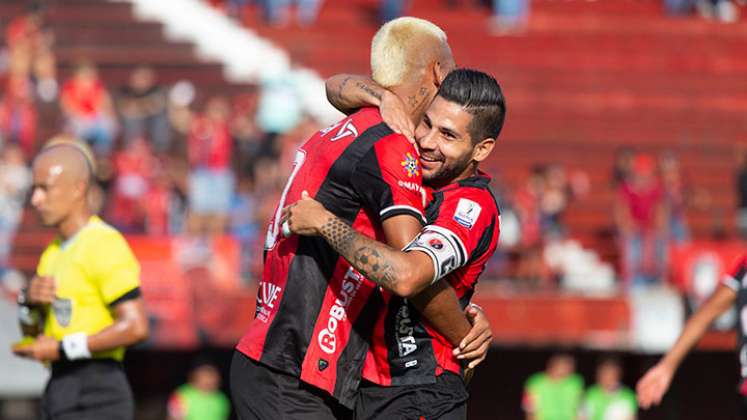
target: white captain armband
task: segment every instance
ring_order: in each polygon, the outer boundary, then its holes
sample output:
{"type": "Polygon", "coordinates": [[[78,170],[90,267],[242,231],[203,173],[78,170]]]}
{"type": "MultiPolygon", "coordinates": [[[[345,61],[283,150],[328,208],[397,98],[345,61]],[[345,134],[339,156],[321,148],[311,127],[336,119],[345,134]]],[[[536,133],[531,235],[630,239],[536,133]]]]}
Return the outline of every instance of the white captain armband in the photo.
{"type": "Polygon", "coordinates": [[[434,276],[432,283],[437,281],[463,265],[467,262],[467,255],[466,250],[462,242],[457,235],[448,229],[438,226],[432,225],[426,227],[412,242],[403,249],[404,252],[417,250],[425,253],[430,256],[433,261],[434,267],[434,276]]]}
{"type": "Polygon", "coordinates": [[[87,340],[88,338],[87,334],[80,332],[64,336],[61,342],[61,348],[64,353],[64,357],[68,360],[88,359],[92,357],[91,353],[89,349],[87,340]]]}

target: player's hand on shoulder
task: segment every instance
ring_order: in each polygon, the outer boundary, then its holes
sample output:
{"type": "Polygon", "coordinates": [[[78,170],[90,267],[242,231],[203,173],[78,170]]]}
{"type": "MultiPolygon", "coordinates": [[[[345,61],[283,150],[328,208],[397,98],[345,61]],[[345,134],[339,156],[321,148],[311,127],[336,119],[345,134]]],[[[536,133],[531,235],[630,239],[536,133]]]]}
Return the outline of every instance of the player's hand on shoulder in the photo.
{"type": "Polygon", "coordinates": [[[414,124],[406,111],[405,104],[400,98],[390,91],[386,90],[382,95],[380,110],[382,118],[387,125],[395,132],[404,135],[415,146],[415,135],[414,137],[415,128],[414,124]]]}
{"type": "Polygon", "coordinates": [[[473,369],[485,359],[493,338],[491,327],[483,310],[478,305],[470,304],[465,310],[465,314],[472,325],[471,329],[461,342],[459,346],[453,350],[453,354],[459,359],[469,361],[468,368],[473,369]]]}
{"type": "Polygon", "coordinates": [[[34,276],[31,280],[27,292],[28,303],[33,305],[50,304],[54,301],[56,292],[55,280],[51,277],[45,276],[34,276]]]}
{"type": "Polygon", "coordinates": [[[321,203],[310,197],[306,191],[303,191],[301,200],[289,205],[282,209],[280,221],[284,234],[288,232],[306,236],[312,236],[319,235],[322,227],[329,218],[329,213],[321,203]]]}
{"type": "Polygon", "coordinates": [[[43,362],[50,362],[58,360],[60,357],[59,349],[60,343],[52,337],[40,335],[33,342],[14,345],[12,349],[13,353],[19,356],[43,362]]]}
{"type": "Polygon", "coordinates": [[[674,373],[674,370],[664,363],[661,362],[656,365],[647,371],[645,375],[639,380],[636,387],[637,397],[641,408],[646,409],[654,405],[658,405],[669,387],[674,373]]]}

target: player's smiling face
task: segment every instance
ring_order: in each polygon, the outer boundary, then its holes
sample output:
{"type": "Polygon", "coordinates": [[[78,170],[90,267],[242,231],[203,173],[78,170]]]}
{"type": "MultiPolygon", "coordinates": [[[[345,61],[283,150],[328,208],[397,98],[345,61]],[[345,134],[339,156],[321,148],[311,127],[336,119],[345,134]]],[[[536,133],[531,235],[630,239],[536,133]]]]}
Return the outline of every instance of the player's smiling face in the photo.
{"type": "Polygon", "coordinates": [[[416,138],[418,143],[424,183],[432,187],[437,188],[467,177],[474,171],[473,158],[475,147],[470,134],[469,127],[473,117],[462,106],[444,99],[437,95],[430,105],[416,131],[416,138]]]}

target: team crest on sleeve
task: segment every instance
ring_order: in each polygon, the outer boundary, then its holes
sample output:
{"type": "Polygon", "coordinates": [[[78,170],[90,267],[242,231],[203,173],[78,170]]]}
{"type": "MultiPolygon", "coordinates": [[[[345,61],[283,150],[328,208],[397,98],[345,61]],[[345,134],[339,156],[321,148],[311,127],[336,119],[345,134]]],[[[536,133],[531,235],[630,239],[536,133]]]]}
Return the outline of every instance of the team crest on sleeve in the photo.
{"type": "Polygon", "coordinates": [[[456,221],[461,225],[469,229],[473,227],[481,212],[481,206],[472,200],[462,198],[459,201],[455,212],[453,218],[456,221]]]}
{"type": "Polygon", "coordinates": [[[420,175],[420,169],[418,159],[413,156],[410,152],[407,152],[405,156],[403,161],[401,161],[401,166],[409,178],[420,175]]]}

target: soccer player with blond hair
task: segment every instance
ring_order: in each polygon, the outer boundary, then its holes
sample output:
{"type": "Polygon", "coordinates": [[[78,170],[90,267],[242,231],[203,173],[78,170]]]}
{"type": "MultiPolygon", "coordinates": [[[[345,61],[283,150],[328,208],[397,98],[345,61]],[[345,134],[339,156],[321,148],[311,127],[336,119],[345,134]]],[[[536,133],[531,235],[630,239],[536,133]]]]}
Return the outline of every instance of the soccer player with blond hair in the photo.
{"type": "MultiPolygon", "coordinates": [[[[280,219],[284,205],[299,200],[303,191],[308,191],[332,213],[364,234],[400,249],[412,241],[425,223],[424,208],[427,198],[422,187],[422,171],[416,150],[407,138],[387,125],[378,108],[356,109],[357,97],[346,94],[350,89],[376,101],[399,101],[411,125],[421,120],[442,82],[455,65],[444,33],[430,22],[414,18],[400,18],[385,24],[372,41],[372,72],[390,91],[385,92],[353,76],[343,78],[336,90],[328,93],[331,97],[350,100],[349,116],[312,136],[296,153],[293,169],[279,201],[266,236],[264,270],[259,286],[255,318],[236,348],[231,368],[231,390],[235,408],[240,419],[319,419],[348,417],[355,403],[370,336],[387,298],[377,284],[365,278],[322,238],[291,235],[280,219]]],[[[420,294],[401,291],[436,329],[455,344],[470,334],[471,326],[452,288],[440,281],[420,294]]],[[[478,328],[487,329],[485,324],[475,323],[478,328]]]]}

